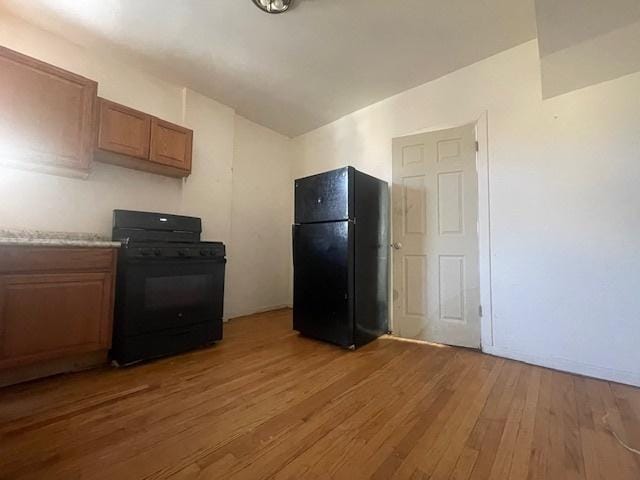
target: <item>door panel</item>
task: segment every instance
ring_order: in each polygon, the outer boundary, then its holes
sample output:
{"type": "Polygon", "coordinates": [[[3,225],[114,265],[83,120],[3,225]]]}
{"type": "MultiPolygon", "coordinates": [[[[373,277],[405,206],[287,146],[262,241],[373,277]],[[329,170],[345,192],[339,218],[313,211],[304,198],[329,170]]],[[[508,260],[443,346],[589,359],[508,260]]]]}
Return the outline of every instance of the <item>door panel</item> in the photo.
{"type": "Polygon", "coordinates": [[[147,160],[149,156],[151,123],[151,116],[107,100],[99,98],[100,119],[98,133],[98,148],[108,151],[147,160]]]}
{"type": "Polygon", "coordinates": [[[474,347],[480,347],[478,245],[477,225],[478,213],[478,198],[474,125],[393,139],[393,210],[394,270],[394,331],[402,336],[436,342],[474,347]]]}
{"type": "Polygon", "coordinates": [[[8,275],[0,277],[0,366],[35,360],[42,360],[67,354],[108,348],[110,344],[111,328],[112,275],[108,273],[69,273],[67,274],[42,274],[8,275]]]}
{"type": "Polygon", "coordinates": [[[402,147],[402,166],[408,166],[414,164],[420,164],[424,163],[424,146],[421,144],[414,145],[407,145],[402,147]]]}
{"type": "Polygon", "coordinates": [[[404,214],[403,219],[403,230],[405,234],[426,234],[426,194],[425,175],[415,176],[403,178],[403,210],[404,214]]]}
{"type": "Polygon", "coordinates": [[[349,347],[354,342],[350,303],[351,301],[350,286],[351,276],[352,226],[349,221],[294,225],[294,328],[305,335],[349,347]]]}
{"type": "Polygon", "coordinates": [[[153,162],[187,171],[191,171],[192,153],[193,131],[188,129],[154,117],[151,121],[151,133],[150,160],[153,162]]]}
{"type": "Polygon", "coordinates": [[[441,255],[439,258],[439,289],[439,298],[440,320],[448,320],[465,321],[464,303],[465,293],[464,277],[465,267],[465,256],[441,255]]]}
{"type": "Polygon", "coordinates": [[[404,255],[404,280],[407,287],[404,290],[405,295],[404,310],[404,315],[413,315],[422,316],[426,314],[426,255],[404,255]]]}
{"type": "Polygon", "coordinates": [[[77,170],[83,175],[89,170],[94,148],[94,112],[97,84],[93,81],[0,46],[0,152],[0,161],[15,164],[42,164],[46,166],[77,170]]]}
{"type": "Polygon", "coordinates": [[[438,208],[439,230],[440,235],[459,235],[464,233],[463,191],[464,180],[464,173],[460,171],[438,174],[438,208]]]}

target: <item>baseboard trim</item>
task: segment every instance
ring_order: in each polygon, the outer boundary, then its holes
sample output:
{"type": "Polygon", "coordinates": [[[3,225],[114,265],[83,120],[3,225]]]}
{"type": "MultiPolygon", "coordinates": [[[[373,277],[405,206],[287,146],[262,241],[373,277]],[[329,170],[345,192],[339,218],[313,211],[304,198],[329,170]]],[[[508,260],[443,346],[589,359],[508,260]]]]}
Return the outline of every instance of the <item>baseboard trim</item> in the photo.
{"type": "Polygon", "coordinates": [[[488,354],[515,360],[543,367],[609,381],[640,387],[640,374],[632,372],[591,365],[559,357],[544,357],[506,348],[491,346],[483,346],[482,351],[488,354]]]}
{"type": "Polygon", "coordinates": [[[29,381],[50,376],[80,371],[107,365],[108,353],[105,349],[101,351],[70,355],[64,357],[51,359],[32,364],[12,368],[0,371],[0,387],[29,381]]]}
{"type": "Polygon", "coordinates": [[[249,311],[245,313],[234,313],[233,315],[225,316],[224,321],[226,322],[233,319],[247,316],[257,314],[264,313],[276,310],[287,309],[293,308],[290,304],[281,304],[272,306],[264,307],[260,307],[256,309],[249,311]]]}

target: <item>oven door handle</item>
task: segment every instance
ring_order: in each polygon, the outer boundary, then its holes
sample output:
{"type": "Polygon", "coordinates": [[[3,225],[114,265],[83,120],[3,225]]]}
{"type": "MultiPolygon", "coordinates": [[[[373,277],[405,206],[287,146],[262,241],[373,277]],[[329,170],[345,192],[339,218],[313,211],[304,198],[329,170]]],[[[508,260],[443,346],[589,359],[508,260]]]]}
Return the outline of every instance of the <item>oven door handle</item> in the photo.
{"type": "Polygon", "coordinates": [[[190,331],[192,330],[185,330],[180,332],[174,333],[171,334],[171,337],[178,337],[187,335],[192,332],[190,331]]]}

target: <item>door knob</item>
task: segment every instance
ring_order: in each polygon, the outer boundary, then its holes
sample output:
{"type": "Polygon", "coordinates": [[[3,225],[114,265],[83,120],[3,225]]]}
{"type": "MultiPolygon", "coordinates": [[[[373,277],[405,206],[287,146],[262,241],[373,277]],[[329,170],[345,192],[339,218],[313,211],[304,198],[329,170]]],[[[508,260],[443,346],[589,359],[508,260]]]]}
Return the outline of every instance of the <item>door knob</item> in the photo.
{"type": "Polygon", "coordinates": [[[390,245],[395,249],[398,250],[402,248],[402,243],[398,242],[395,242],[390,245]]]}

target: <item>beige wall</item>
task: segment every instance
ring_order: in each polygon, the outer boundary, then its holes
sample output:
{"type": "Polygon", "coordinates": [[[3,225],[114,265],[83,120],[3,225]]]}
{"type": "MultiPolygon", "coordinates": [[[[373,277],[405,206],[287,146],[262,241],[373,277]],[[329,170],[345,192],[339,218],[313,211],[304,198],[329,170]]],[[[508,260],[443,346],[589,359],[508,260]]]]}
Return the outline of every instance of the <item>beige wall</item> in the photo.
{"type": "MultiPolygon", "coordinates": [[[[272,131],[237,117],[234,110],[200,94],[151,76],[118,60],[99,55],[13,18],[0,13],[0,44],[99,81],[99,95],[194,129],[193,174],[183,181],[95,162],[89,179],[80,180],[0,167],[0,226],[52,230],[94,232],[110,235],[112,210],[116,208],[185,214],[203,217],[203,239],[225,241],[229,251],[225,316],[251,313],[256,310],[288,303],[289,288],[288,275],[282,273],[275,260],[288,257],[289,241],[283,242],[289,231],[288,222],[290,207],[283,195],[275,202],[260,196],[265,191],[282,192],[282,187],[290,178],[289,157],[281,154],[291,141],[272,131]],[[255,139],[246,131],[256,131],[262,148],[259,160],[269,168],[258,167],[260,186],[234,203],[233,190],[243,191],[245,184],[257,185],[257,176],[247,163],[255,139]],[[243,224],[259,218],[287,218],[277,226],[282,232],[264,235],[261,242],[254,242],[253,232],[243,224]],[[267,257],[273,260],[256,268],[247,260],[247,253],[253,258],[267,257]],[[238,170],[234,172],[235,150],[240,153],[238,170]],[[231,220],[236,218],[242,224],[234,230],[231,220]],[[244,292],[260,292],[254,298],[244,292]],[[238,209],[238,216],[234,212],[234,204],[238,209]],[[254,216],[246,216],[250,209],[254,216]]],[[[283,266],[288,272],[288,262],[283,266]]]]}
{"type": "Polygon", "coordinates": [[[488,111],[489,175],[493,314],[493,345],[482,345],[487,352],[562,369],[640,385],[640,350],[637,345],[640,304],[640,255],[637,247],[640,236],[640,190],[637,185],[640,174],[640,74],[634,74],[542,102],[537,42],[532,41],[361,110],[294,140],[293,178],[350,164],[382,179],[391,180],[392,138],[427,129],[444,128],[473,122],[488,111]]]}
{"type": "Polygon", "coordinates": [[[275,305],[285,306],[291,304],[289,295],[291,224],[289,213],[292,203],[292,183],[290,179],[290,140],[283,136],[277,136],[270,130],[236,115],[235,124],[235,149],[233,169],[233,216],[230,255],[228,311],[231,316],[240,313],[249,306],[252,311],[266,310],[275,305]]]}

